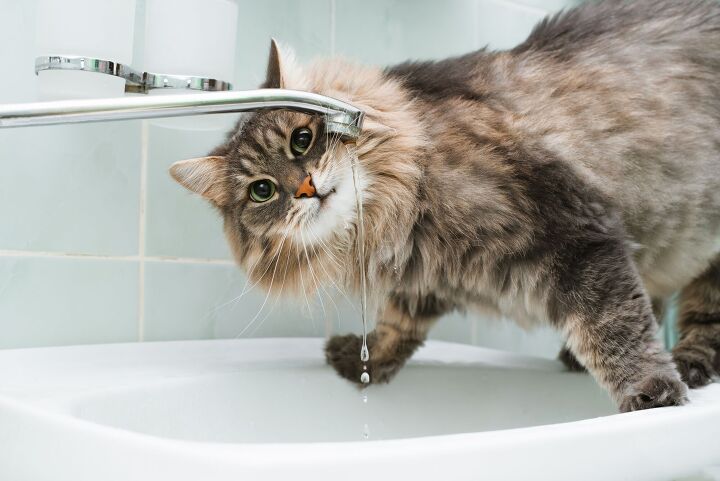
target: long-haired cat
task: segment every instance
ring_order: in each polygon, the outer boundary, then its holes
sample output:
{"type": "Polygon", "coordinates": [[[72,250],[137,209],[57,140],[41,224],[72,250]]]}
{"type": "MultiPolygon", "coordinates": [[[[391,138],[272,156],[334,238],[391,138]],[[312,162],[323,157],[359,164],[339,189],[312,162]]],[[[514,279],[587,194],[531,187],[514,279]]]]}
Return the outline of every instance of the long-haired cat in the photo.
{"type": "MultiPolygon", "coordinates": [[[[234,256],[252,280],[272,290],[313,289],[317,282],[338,282],[353,290],[358,287],[357,221],[350,163],[351,155],[359,158],[364,217],[366,262],[372,294],[385,301],[370,340],[372,382],[388,382],[423,341],[436,318],[454,309],[491,308],[520,322],[550,323],[568,339],[560,358],[570,367],[585,368],[608,390],[622,411],[684,404],[689,386],[704,386],[720,368],[720,3],[703,0],[607,0],[579,7],[543,20],[524,43],[509,51],[478,51],[438,62],[409,62],[382,70],[330,58],[302,68],[273,42],[264,87],[296,89],[320,93],[352,103],[366,112],[365,129],[355,145],[346,145],[324,131],[322,117],[287,111],[262,111],[243,117],[224,143],[208,157],[176,163],[170,173],[184,186],[208,199],[220,211],[234,256]],[[659,344],[653,304],[680,290],[680,340],[672,356],[659,344]]],[[[325,357],[342,377],[360,382],[359,337],[348,334],[328,340],[325,357]]]]}

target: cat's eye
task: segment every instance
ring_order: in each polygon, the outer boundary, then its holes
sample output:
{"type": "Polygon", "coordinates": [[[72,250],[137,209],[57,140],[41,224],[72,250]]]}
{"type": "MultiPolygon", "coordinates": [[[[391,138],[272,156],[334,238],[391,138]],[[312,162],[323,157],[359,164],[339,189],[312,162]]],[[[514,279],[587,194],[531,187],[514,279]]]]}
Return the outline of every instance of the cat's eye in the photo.
{"type": "Polygon", "coordinates": [[[264,202],[270,199],[274,195],[276,191],[276,187],[275,183],[267,179],[261,179],[263,180],[258,180],[252,183],[249,188],[249,195],[252,200],[259,203],[264,202]]]}
{"type": "Polygon", "coordinates": [[[307,128],[298,128],[293,131],[291,135],[291,140],[290,144],[291,150],[294,155],[299,156],[303,155],[309,148],[313,138],[313,134],[311,130],[307,128]]]}

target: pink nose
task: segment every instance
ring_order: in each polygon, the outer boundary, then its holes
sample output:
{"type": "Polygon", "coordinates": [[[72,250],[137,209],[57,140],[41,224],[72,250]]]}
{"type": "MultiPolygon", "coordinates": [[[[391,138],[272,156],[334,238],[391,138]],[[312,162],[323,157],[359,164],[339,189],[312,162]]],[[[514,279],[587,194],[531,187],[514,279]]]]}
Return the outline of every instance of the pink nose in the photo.
{"type": "Polygon", "coordinates": [[[304,179],[300,186],[298,188],[295,194],[294,198],[300,198],[304,196],[309,198],[316,196],[316,191],[312,181],[312,177],[309,173],[304,179]]]}

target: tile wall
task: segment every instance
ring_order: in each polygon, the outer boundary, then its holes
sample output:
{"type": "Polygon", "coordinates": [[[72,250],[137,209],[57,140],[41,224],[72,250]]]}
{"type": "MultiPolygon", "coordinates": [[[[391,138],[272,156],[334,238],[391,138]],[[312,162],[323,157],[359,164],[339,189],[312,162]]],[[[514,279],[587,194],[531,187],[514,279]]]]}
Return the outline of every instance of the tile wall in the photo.
{"type": "MultiPolygon", "coordinates": [[[[319,301],[278,302],[255,289],[246,289],[246,279],[231,263],[218,217],[205,203],[177,186],[166,173],[173,161],[204,154],[220,141],[233,119],[227,118],[214,122],[143,121],[0,130],[0,348],[91,343],[258,336],[315,336],[360,329],[356,307],[335,293],[319,301]]],[[[493,48],[509,48],[523,39],[537,20],[573,1],[551,0],[240,0],[234,81],[237,89],[255,87],[263,77],[269,38],[273,36],[294,47],[301,62],[320,55],[340,54],[374,64],[387,64],[411,58],[437,58],[466,52],[487,45],[493,48]]],[[[32,71],[35,5],[32,1],[0,0],[0,103],[35,101],[37,80],[32,71]]],[[[561,341],[549,330],[526,333],[511,323],[455,314],[441,320],[431,337],[553,356],[561,341]]],[[[136,32],[135,51],[141,51],[142,32],[136,32]]],[[[138,13],[144,12],[139,0],[138,13]]]]}

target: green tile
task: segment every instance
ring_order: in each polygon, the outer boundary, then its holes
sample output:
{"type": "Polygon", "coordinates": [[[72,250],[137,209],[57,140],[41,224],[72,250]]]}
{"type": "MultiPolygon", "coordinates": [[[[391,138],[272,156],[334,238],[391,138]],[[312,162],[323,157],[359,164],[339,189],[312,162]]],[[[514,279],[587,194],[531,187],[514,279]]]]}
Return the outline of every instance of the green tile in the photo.
{"type": "Polygon", "coordinates": [[[222,223],[219,215],[203,198],[186,190],[172,179],[168,172],[169,167],[176,161],[205,155],[223,141],[226,132],[232,124],[232,118],[225,116],[226,122],[207,130],[182,128],[178,122],[159,125],[154,122],[148,124],[148,142],[147,202],[146,217],[146,240],[145,253],[149,256],[163,256],[205,258],[229,258],[229,252],[222,231],[222,223]]]}
{"type": "Polygon", "coordinates": [[[271,36],[292,47],[301,63],[317,56],[328,56],[331,51],[331,0],[305,0],[301,2],[294,0],[267,0],[261,1],[239,0],[238,34],[235,89],[257,88],[264,80],[271,36]]]}
{"type": "Polygon", "coordinates": [[[444,316],[436,322],[429,334],[430,339],[468,344],[472,344],[473,326],[473,320],[467,316],[464,316],[458,313],[455,313],[444,316]]]}
{"type": "Polygon", "coordinates": [[[530,330],[524,329],[510,319],[496,319],[470,314],[476,325],[474,329],[474,341],[476,345],[528,355],[555,359],[563,344],[562,336],[555,330],[546,326],[538,326],[530,330]]]}
{"type": "Polygon", "coordinates": [[[535,25],[547,15],[544,11],[494,0],[480,0],[478,19],[478,46],[487,46],[492,49],[508,49],[513,47],[525,40],[535,25]]]}
{"type": "Polygon", "coordinates": [[[2,59],[2,75],[0,75],[0,104],[5,103],[25,102],[36,100],[37,78],[34,73],[35,11],[35,1],[7,1],[1,3],[2,14],[0,14],[0,59],[2,59]]]}
{"type": "Polygon", "coordinates": [[[138,267],[137,262],[68,258],[15,257],[0,257],[0,344],[0,348],[13,348],[59,345],[136,341],[138,337],[138,267]]]}
{"type": "Polygon", "coordinates": [[[478,6],[476,0],[452,0],[440,2],[433,0],[372,0],[360,2],[352,0],[336,0],[336,24],[335,33],[337,53],[364,62],[381,65],[391,64],[410,59],[436,59],[468,52],[477,48],[478,6]]]}
{"type": "Polygon", "coordinates": [[[0,179],[0,249],[68,252],[113,255],[132,255],[138,252],[138,235],[140,172],[140,130],[138,121],[7,129],[0,129],[0,160],[4,166],[0,179]]]}
{"type": "Polygon", "coordinates": [[[309,299],[307,305],[304,299],[284,297],[279,299],[273,296],[268,297],[260,288],[249,289],[243,294],[247,279],[236,266],[155,261],[146,263],[145,270],[145,340],[163,340],[249,337],[324,336],[326,323],[336,324],[341,320],[347,319],[347,308],[341,303],[337,311],[332,303],[325,301],[325,312],[315,299],[309,299]]]}

